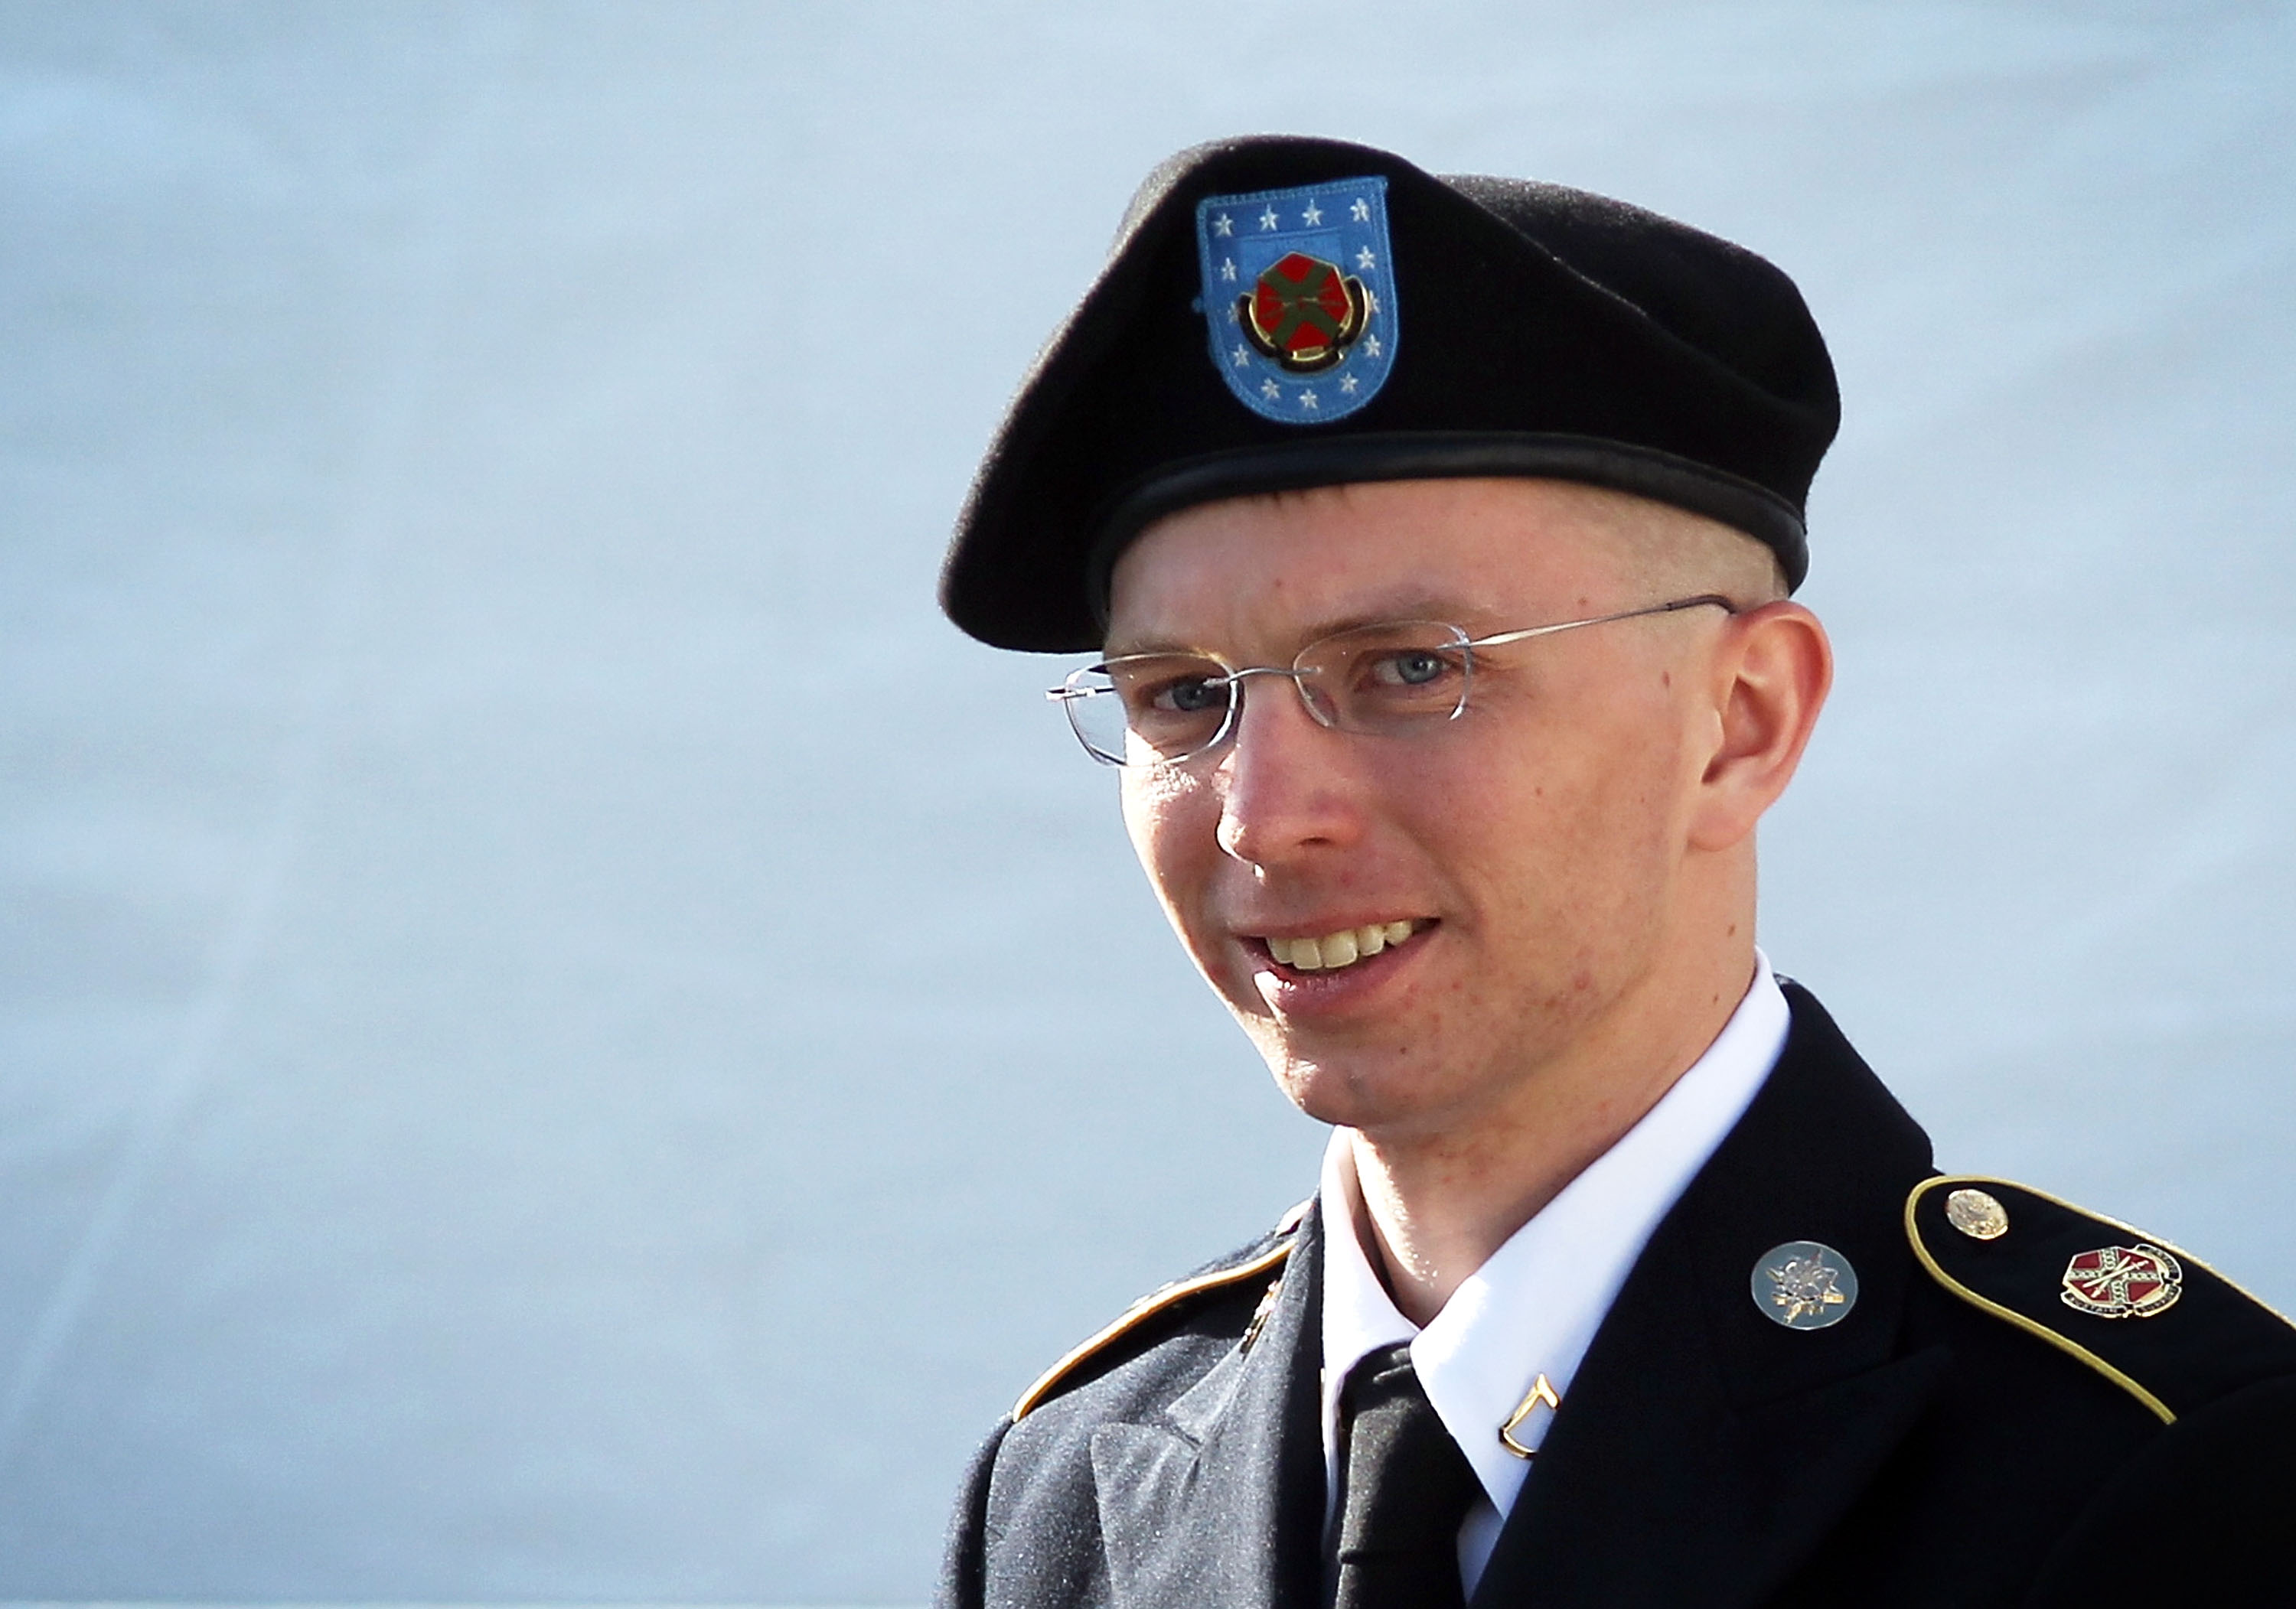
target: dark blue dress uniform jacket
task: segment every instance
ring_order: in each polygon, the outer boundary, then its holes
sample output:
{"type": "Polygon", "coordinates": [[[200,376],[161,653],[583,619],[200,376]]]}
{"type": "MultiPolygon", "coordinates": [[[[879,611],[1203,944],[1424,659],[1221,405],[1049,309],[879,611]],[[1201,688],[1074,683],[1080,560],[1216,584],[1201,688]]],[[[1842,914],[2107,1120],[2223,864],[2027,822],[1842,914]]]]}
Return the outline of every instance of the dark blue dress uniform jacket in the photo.
{"type": "MultiPolygon", "coordinates": [[[[2177,1302],[2151,1317],[2095,1318],[2058,1300],[2070,1254],[2140,1239],[2129,1229],[2004,1181],[1977,1181],[2007,1208],[2008,1232],[1982,1243],[1948,1226],[1927,1140],[1805,990],[1788,984],[1793,1025],[1779,1064],[1749,1110],[1656,1230],[1587,1353],[1472,1602],[1552,1609],[1731,1609],[1756,1605],[2296,1605],[2296,1329],[2189,1258],[2177,1302]],[[1774,1246],[1805,1238],[1846,1254],[1861,1282],[1857,1305],[1832,1328],[1792,1332],[1762,1316],[1749,1294],[1753,1264],[1774,1246]]],[[[1122,1605],[1202,1609],[1317,1609],[1324,1602],[1324,1479],[1318,1419],[1320,1220],[1312,1209],[1271,1236],[1153,1297],[1062,1363],[993,1433],[971,1468],[953,1529],[938,1602],[947,1609],[1122,1605]]]]}

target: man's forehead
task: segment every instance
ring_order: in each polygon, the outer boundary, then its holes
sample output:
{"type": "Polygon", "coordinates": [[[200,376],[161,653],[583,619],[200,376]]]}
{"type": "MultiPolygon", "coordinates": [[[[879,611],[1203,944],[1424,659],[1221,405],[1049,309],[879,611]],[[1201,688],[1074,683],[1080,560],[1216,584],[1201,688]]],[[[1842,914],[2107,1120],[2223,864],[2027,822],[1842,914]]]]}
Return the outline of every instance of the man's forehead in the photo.
{"type": "Polygon", "coordinates": [[[1386,619],[1435,619],[1467,625],[1544,606],[1583,602],[1590,591],[1611,587],[1620,568],[1620,531],[1632,512],[1603,506],[1609,494],[1558,482],[1496,480],[1353,483],[1226,499],[1180,510],[1152,525],[1118,562],[1111,590],[1109,648],[1183,646],[1210,629],[1301,637],[1386,619]]]}

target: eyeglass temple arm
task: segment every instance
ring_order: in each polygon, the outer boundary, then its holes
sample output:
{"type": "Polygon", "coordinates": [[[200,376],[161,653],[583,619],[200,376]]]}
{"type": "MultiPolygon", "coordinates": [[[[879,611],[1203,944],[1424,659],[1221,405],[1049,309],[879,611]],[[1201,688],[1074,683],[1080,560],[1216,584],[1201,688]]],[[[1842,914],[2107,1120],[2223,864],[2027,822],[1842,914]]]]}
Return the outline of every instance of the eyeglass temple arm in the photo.
{"type": "Polygon", "coordinates": [[[1718,607],[1733,615],[1741,611],[1734,600],[1720,594],[1702,594],[1648,607],[1509,632],[1471,640],[1464,646],[1472,649],[1501,646],[1591,625],[1710,606],[1718,607]]]}

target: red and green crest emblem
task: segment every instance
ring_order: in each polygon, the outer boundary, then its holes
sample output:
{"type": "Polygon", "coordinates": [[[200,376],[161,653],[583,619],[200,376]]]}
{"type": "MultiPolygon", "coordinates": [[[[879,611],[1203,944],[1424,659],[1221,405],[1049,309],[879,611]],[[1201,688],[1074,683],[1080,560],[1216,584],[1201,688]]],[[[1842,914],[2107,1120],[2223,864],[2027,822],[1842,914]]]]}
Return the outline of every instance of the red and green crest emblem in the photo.
{"type": "Polygon", "coordinates": [[[1253,290],[1239,300],[1239,321],[1254,347],[1292,373],[1314,372],[1336,364],[1364,328],[1367,298],[1361,281],[1344,274],[1335,264],[1294,250],[1260,272],[1253,290]]]}

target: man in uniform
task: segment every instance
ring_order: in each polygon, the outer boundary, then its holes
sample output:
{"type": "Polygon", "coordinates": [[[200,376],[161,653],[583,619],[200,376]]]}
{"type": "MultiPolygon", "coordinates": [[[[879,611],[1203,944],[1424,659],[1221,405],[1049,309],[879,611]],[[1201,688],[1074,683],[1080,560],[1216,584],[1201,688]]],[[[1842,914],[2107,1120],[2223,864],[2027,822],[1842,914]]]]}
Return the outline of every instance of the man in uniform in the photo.
{"type": "Polygon", "coordinates": [[[1792,593],[1807,568],[1803,500],[1838,419],[1831,362],[1796,289],[1754,254],[1638,208],[1549,184],[1430,176],[1390,153],[1325,141],[1258,136],[1181,152],[1138,192],[1104,271],[1028,377],[979,476],[947,560],[942,600],[961,628],[997,647],[1100,654],[1054,691],[1088,752],[1119,767],[1128,829],[1179,938],[1302,1111],[1334,1127],[1316,1195],[1259,1240],[1146,1298],[1032,1385],[980,1452],[959,1501],[940,1599],[955,1605],[1638,1605],[2296,1603],[2296,1330],[2185,1253],[2025,1187],[1938,1173],[1927,1142],[1807,992],[1776,975],[1754,943],[1756,822],[1790,780],[1830,684],[1826,635],[1792,593]]]}

